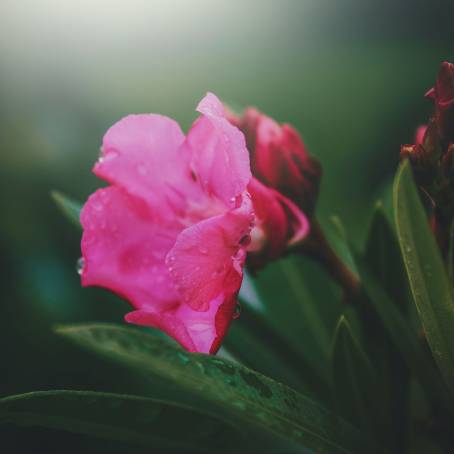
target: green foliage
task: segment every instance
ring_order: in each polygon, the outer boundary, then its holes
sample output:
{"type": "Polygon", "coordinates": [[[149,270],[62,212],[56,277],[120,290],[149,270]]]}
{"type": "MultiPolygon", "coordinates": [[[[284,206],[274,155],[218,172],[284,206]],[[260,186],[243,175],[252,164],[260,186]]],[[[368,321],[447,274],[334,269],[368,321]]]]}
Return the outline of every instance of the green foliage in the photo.
{"type": "Polygon", "coordinates": [[[155,374],[178,384],[183,388],[211,404],[216,413],[222,414],[226,421],[246,427],[251,426],[255,429],[261,429],[265,434],[271,433],[297,447],[335,453],[358,452],[365,447],[362,437],[353,427],[315,402],[290,388],[249,369],[222,359],[200,354],[190,354],[159,339],[134,329],[111,325],[98,324],[62,327],[58,328],[58,332],[72,341],[92,351],[121,363],[142,374],[155,374]]]}
{"type": "Polygon", "coordinates": [[[437,244],[428,224],[426,214],[419,197],[408,162],[400,167],[397,175],[394,188],[394,202],[397,230],[400,244],[414,301],[418,310],[427,340],[433,355],[449,388],[454,394],[454,294],[452,286],[437,244]]]}
{"type": "Polygon", "coordinates": [[[233,446],[241,444],[243,436],[236,430],[218,418],[183,405],[137,396],[87,391],[58,390],[27,393],[0,399],[0,421],[19,424],[66,430],[71,432],[163,448],[188,449],[204,453],[218,452],[222,453],[231,452],[233,446]]]}
{"type": "Polygon", "coordinates": [[[370,361],[345,317],[341,315],[334,335],[331,358],[334,395],[339,413],[355,424],[360,423],[366,432],[371,433],[378,409],[375,399],[377,398],[374,373],[370,361]]]}

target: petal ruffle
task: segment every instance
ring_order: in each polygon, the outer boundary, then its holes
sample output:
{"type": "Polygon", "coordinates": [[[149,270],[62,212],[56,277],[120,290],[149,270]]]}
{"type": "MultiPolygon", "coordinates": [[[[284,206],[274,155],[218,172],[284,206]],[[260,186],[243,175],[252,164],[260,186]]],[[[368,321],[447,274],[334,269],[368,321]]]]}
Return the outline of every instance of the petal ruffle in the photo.
{"type": "Polygon", "coordinates": [[[250,196],[246,193],[242,197],[242,202],[239,207],[221,215],[215,216],[197,223],[182,231],[178,237],[174,246],[167,256],[166,261],[182,301],[195,310],[202,311],[209,310],[210,302],[223,293],[227,299],[238,292],[242,281],[242,268],[245,257],[245,249],[250,240],[250,233],[254,217],[250,196]]]}
{"type": "Polygon", "coordinates": [[[161,312],[154,312],[142,310],[134,311],[127,314],[125,318],[128,322],[140,325],[158,328],[179,342],[183,347],[192,352],[216,353],[226,333],[236,306],[236,297],[226,299],[222,293],[217,298],[210,302],[209,306],[209,310],[202,312],[191,309],[188,305],[182,304],[178,305],[171,309],[161,312]]]}
{"type": "Polygon", "coordinates": [[[208,93],[196,108],[202,115],[192,126],[187,137],[187,146],[192,157],[192,168],[199,179],[205,193],[214,195],[225,202],[230,207],[234,207],[235,199],[244,192],[251,177],[249,157],[243,134],[225,118],[224,107],[215,95],[208,93]]]}
{"type": "Polygon", "coordinates": [[[137,308],[166,308],[173,305],[177,297],[172,280],[164,261],[166,255],[173,245],[178,234],[174,224],[164,217],[162,211],[152,209],[144,200],[129,194],[121,188],[111,186],[99,190],[92,194],[82,209],[81,220],[84,231],[81,244],[84,263],[81,276],[83,286],[95,285],[107,288],[126,298],[137,308]]]}
{"type": "Polygon", "coordinates": [[[269,261],[284,253],[288,246],[300,241],[309,233],[310,225],[308,218],[293,202],[274,189],[266,186],[255,178],[252,178],[247,189],[251,195],[257,222],[255,227],[252,232],[252,242],[248,250],[248,265],[253,269],[257,269],[263,266],[269,261]]]}
{"type": "Polygon", "coordinates": [[[191,177],[189,163],[190,156],[186,155],[181,147],[185,139],[184,135],[179,126],[174,120],[157,114],[142,114],[140,115],[130,115],[115,123],[105,134],[101,151],[101,156],[94,168],[94,173],[99,177],[115,185],[125,188],[129,193],[143,198],[150,202],[162,205],[166,202],[184,206],[184,202],[179,194],[174,194],[174,188],[183,189],[188,191],[194,188],[195,184],[191,177]]]}

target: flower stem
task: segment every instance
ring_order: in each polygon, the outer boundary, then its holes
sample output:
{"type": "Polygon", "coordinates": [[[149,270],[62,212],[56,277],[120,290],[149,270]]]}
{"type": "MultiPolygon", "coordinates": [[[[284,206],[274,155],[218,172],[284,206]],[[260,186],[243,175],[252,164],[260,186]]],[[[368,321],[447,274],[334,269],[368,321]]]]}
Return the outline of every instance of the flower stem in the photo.
{"type": "Polygon", "coordinates": [[[301,253],[310,257],[319,263],[340,286],[344,292],[344,302],[351,303],[357,294],[359,287],[359,280],[355,273],[344,263],[334,250],[327,240],[318,221],[313,219],[311,223],[311,231],[308,238],[307,237],[300,249],[301,253]]]}

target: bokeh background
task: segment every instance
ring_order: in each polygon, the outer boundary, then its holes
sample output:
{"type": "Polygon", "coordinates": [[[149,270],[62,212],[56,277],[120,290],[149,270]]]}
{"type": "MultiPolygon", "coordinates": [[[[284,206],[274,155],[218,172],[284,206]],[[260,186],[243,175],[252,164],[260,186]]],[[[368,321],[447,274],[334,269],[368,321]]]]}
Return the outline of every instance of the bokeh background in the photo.
{"type": "MultiPolygon", "coordinates": [[[[432,108],[423,95],[433,82],[440,61],[454,58],[454,3],[447,1],[271,0],[78,0],[1,0],[0,13],[0,395],[55,388],[123,390],[132,384],[127,372],[68,346],[51,333],[56,323],[98,320],[120,322],[128,306],[100,289],[81,289],[76,271],[80,234],[57,210],[48,193],[54,188],[82,201],[101,184],[90,172],[106,129],[127,113],[156,112],[174,117],[187,129],[196,116],[194,108],[206,91],[212,91],[236,108],[253,104],[280,121],[292,123],[300,131],[308,147],[323,163],[324,177],[318,215],[326,225],[333,214],[340,216],[355,241],[361,242],[374,199],[386,196],[386,186],[395,171],[400,144],[413,141],[414,128],[426,120],[432,108]]],[[[1,426],[0,433],[5,452],[96,452],[124,452],[125,446],[55,431],[1,426]]],[[[310,330],[302,330],[301,339],[309,343],[310,330]]]]}

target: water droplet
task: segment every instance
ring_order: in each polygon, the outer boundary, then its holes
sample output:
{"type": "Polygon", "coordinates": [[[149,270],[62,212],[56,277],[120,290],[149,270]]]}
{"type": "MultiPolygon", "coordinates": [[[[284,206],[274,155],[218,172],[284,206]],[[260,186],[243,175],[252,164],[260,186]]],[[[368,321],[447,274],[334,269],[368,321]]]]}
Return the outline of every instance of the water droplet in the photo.
{"type": "Polygon", "coordinates": [[[111,160],[115,158],[119,155],[118,151],[112,149],[104,152],[102,156],[102,160],[105,161],[111,160]]]}
{"type": "Polygon", "coordinates": [[[199,248],[199,252],[203,254],[207,254],[208,252],[208,248],[204,246],[200,246],[199,248]]]}
{"type": "Polygon", "coordinates": [[[234,311],[232,315],[232,319],[234,319],[234,320],[239,318],[241,314],[241,305],[238,303],[235,307],[234,311]]]}
{"type": "Polygon", "coordinates": [[[241,410],[245,410],[246,408],[246,404],[242,401],[233,401],[232,403],[233,405],[241,410]]]}
{"type": "Polygon", "coordinates": [[[94,209],[94,210],[99,212],[103,210],[103,205],[100,203],[96,202],[95,201],[92,205],[94,209]]]}
{"type": "Polygon", "coordinates": [[[249,234],[245,234],[239,241],[239,244],[244,247],[248,246],[251,242],[251,236],[249,234]]]}
{"type": "Polygon", "coordinates": [[[80,275],[82,275],[83,272],[85,267],[85,259],[82,257],[77,260],[76,267],[77,273],[80,275]]]}
{"type": "Polygon", "coordinates": [[[190,360],[188,356],[187,357],[184,353],[178,352],[177,351],[177,356],[182,363],[184,364],[188,364],[190,360]]]}

